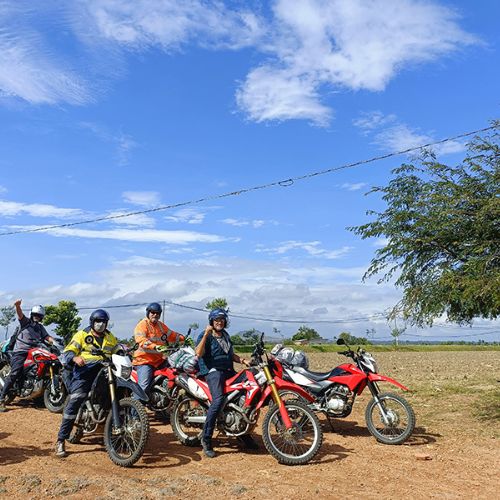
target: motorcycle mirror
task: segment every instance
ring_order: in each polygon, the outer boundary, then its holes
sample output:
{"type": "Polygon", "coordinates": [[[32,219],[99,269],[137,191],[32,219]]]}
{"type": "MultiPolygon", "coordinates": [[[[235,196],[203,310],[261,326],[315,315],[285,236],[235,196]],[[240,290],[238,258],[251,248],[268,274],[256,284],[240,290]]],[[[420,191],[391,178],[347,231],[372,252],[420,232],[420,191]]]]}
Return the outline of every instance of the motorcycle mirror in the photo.
{"type": "Polygon", "coordinates": [[[346,343],[344,339],[342,338],[338,338],[336,342],[337,345],[346,345],[346,343]]]}

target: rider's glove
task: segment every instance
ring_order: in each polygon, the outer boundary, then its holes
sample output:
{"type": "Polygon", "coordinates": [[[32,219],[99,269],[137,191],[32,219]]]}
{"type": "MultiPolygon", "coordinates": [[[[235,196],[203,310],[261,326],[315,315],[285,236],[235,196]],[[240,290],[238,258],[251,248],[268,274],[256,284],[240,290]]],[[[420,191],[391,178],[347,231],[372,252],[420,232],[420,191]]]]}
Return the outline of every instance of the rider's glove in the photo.
{"type": "Polygon", "coordinates": [[[168,348],[168,346],[164,345],[156,345],[155,348],[156,351],[162,353],[163,353],[167,352],[168,348]]]}
{"type": "Polygon", "coordinates": [[[184,346],[190,347],[194,347],[194,342],[192,338],[186,338],[184,341],[184,346]]]}

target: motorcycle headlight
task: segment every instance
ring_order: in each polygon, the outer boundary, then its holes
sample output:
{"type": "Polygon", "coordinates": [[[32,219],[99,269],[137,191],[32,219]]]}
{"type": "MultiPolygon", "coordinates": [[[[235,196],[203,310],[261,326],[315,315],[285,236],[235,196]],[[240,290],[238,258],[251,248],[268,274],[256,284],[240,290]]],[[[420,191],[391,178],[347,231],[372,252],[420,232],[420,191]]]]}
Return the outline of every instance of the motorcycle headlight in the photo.
{"type": "Polygon", "coordinates": [[[132,370],[132,367],[130,366],[122,366],[121,368],[121,372],[120,377],[126,380],[127,380],[130,378],[132,370]]]}
{"type": "Polygon", "coordinates": [[[371,372],[373,373],[377,373],[378,371],[378,366],[376,361],[373,356],[369,353],[365,352],[362,356],[361,361],[364,366],[371,372]]]}

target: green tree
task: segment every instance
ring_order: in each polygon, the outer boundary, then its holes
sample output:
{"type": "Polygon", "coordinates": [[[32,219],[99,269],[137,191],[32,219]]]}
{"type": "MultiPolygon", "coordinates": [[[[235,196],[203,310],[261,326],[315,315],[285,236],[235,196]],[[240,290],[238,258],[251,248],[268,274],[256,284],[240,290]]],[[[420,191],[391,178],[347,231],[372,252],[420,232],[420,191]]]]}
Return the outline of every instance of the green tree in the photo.
{"type": "Polygon", "coordinates": [[[372,343],[366,338],[364,337],[358,337],[353,335],[348,332],[342,332],[339,334],[339,338],[343,338],[347,345],[368,345],[372,343]]]}
{"type": "Polygon", "coordinates": [[[399,337],[404,333],[405,329],[403,328],[401,328],[401,329],[396,327],[391,330],[391,336],[394,338],[394,342],[397,347],[399,344],[399,337]]]}
{"type": "Polygon", "coordinates": [[[245,345],[246,343],[244,339],[238,334],[236,334],[231,336],[232,343],[235,345],[245,345]]]}
{"type": "Polygon", "coordinates": [[[316,339],[321,338],[319,334],[315,329],[303,325],[301,326],[300,326],[298,330],[292,337],[292,341],[303,340],[303,339],[308,340],[312,340],[316,339]]]}
{"type": "Polygon", "coordinates": [[[14,307],[15,306],[9,306],[5,307],[0,308],[0,326],[3,326],[5,329],[5,337],[6,339],[9,335],[9,326],[12,322],[16,315],[16,311],[14,307]]]}
{"type": "Polygon", "coordinates": [[[57,324],[54,330],[56,334],[64,339],[65,344],[69,343],[72,337],[78,330],[82,318],[78,316],[78,310],[75,303],[71,301],[62,300],[56,306],[50,305],[46,307],[46,314],[43,321],[44,326],[45,325],[57,324]]]}
{"type": "Polygon", "coordinates": [[[3,326],[5,329],[5,339],[7,339],[8,335],[9,326],[11,322],[12,322],[16,315],[14,306],[6,306],[8,307],[4,307],[0,308],[0,326],[3,326]]]}
{"type": "Polygon", "coordinates": [[[383,212],[368,211],[368,215],[375,216],[375,220],[349,229],[363,238],[383,238],[388,242],[377,251],[363,279],[380,274],[379,282],[386,281],[397,275],[395,285],[403,289],[403,298],[391,311],[389,318],[401,316],[411,324],[420,326],[431,325],[434,319],[444,314],[450,322],[469,323],[476,317],[494,319],[500,314],[500,121],[495,121],[491,132],[474,138],[468,145],[468,154],[459,166],[448,166],[438,162],[433,154],[426,152],[416,161],[393,170],[394,177],[386,187],[375,187],[370,192],[380,193],[387,206],[383,212]]]}
{"type": "Polygon", "coordinates": [[[218,308],[222,308],[223,309],[228,310],[228,304],[226,299],[221,297],[219,298],[215,298],[211,301],[206,304],[205,308],[208,310],[213,310],[218,308]]]}

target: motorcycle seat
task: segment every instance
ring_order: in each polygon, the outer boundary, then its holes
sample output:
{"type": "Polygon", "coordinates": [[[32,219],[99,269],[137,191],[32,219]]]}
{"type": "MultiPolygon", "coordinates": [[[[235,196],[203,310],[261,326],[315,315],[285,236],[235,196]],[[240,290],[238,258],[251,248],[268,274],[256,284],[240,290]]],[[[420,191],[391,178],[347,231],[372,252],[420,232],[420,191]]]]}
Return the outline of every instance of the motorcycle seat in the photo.
{"type": "Polygon", "coordinates": [[[303,375],[304,376],[316,381],[321,381],[329,379],[331,376],[335,375],[335,372],[336,368],[333,369],[328,372],[315,372],[299,367],[294,367],[294,371],[303,375]]]}

